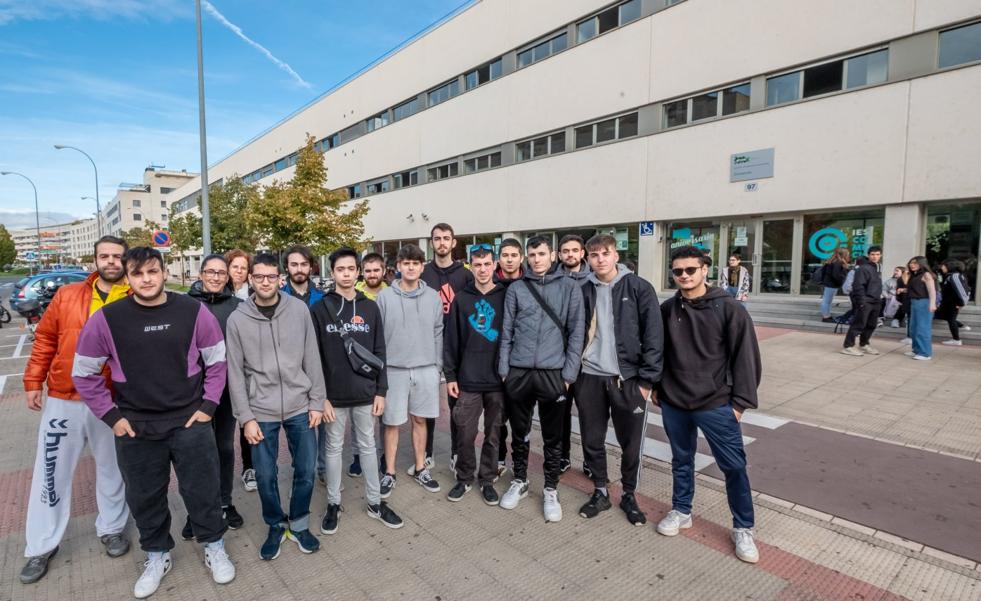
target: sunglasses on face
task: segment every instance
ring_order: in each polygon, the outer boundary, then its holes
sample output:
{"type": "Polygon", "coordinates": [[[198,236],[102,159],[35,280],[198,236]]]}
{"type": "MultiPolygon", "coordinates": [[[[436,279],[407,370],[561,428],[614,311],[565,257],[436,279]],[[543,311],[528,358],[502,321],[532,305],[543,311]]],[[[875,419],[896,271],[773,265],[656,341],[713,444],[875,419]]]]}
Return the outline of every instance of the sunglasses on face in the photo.
{"type": "Polygon", "coordinates": [[[676,268],[670,269],[674,277],[679,277],[684,274],[690,276],[694,275],[702,267],[690,267],[683,268],[676,268]]]}

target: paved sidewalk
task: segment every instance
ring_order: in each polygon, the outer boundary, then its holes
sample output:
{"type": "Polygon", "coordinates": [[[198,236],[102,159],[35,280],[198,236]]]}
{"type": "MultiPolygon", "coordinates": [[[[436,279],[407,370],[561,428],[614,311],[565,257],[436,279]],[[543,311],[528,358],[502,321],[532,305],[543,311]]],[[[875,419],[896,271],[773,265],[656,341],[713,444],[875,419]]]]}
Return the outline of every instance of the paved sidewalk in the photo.
{"type": "MultiPolygon", "coordinates": [[[[204,568],[199,546],[178,541],[174,568],[153,600],[410,599],[676,599],[981,600],[981,571],[974,562],[943,555],[907,541],[876,536],[876,530],[803,509],[783,499],[757,496],[758,537],[762,559],[757,566],[742,563],[733,556],[728,538],[729,515],[724,492],[716,479],[701,473],[695,501],[696,527],[671,540],[656,533],[653,525],[670,507],[670,471],[666,463],[646,458],[638,492],[651,523],[641,528],[629,526],[617,506],[593,521],[576,515],[593,487],[577,469],[582,463],[577,443],[573,445],[573,469],[563,477],[560,490],[565,516],[559,524],[545,524],[541,515],[540,454],[532,457],[531,495],[513,512],[485,506],[474,489],[461,503],[449,503],[444,496],[453,483],[448,468],[448,438],[444,416],[437,436],[437,477],[444,490],[438,494],[427,493],[404,475],[408,454],[408,436],[402,436],[399,482],[389,502],[407,523],[401,530],[392,531],[364,515],[360,480],[345,477],[344,507],[338,534],[321,537],[322,551],[304,556],[289,542],[278,560],[262,563],[257,550],[265,536],[256,495],[236,487],[234,502],[247,521],[244,529],[228,533],[227,546],[238,568],[238,578],[228,586],[214,586],[204,568]]],[[[841,377],[860,383],[897,381],[909,408],[874,434],[905,443],[899,434],[905,430],[932,430],[916,441],[934,451],[969,448],[981,438],[976,428],[959,442],[958,425],[977,418],[981,349],[938,349],[936,361],[922,365],[893,352],[878,358],[852,358],[835,354],[841,337],[761,329],[765,374],[761,412],[845,431],[874,421],[875,409],[852,403],[841,377]],[[818,410],[822,393],[841,406],[843,415],[818,410]],[[918,407],[946,407],[947,419],[931,421],[918,407]],[[928,382],[933,386],[917,400],[909,388],[928,382]],[[963,403],[943,402],[953,396],[954,386],[963,403]]],[[[38,585],[22,586],[16,578],[23,562],[23,527],[38,415],[25,409],[20,376],[24,359],[12,357],[19,339],[9,328],[0,329],[0,376],[7,375],[0,397],[0,534],[0,600],[129,600],[143,557],[137,549],[121,559],[108,560],[94,534],[95,509],[91,459],[82,461],[76,480],[72,524],[46,578],[38,585]]],[[[184,520],[183,504],[174,490],[170,493],[175,539],[184,520]]],[[[317,485],[313,509],[318,515],[325,509],[325,490],[317,485]]],[[[610,448],[611,480],[618,478],[618,449],[610,448]]],[[[752,460],[754,447],[765,448],[767,433],[755,432],[760,438],[747,447],[752,460]]],[[[810,486],[834,489],[835,482],[809,482],[810,486]]],[[[541,453],[538,432],[532,435],[534,453],[541,453]]],[[[288,483],[288,462],[281,463],[281,478],[288,483]]],[[[890,394],[874,392],[885,405],[890,394]]],[[[507,478],[496,486],[503,494],[507,478]]]]}

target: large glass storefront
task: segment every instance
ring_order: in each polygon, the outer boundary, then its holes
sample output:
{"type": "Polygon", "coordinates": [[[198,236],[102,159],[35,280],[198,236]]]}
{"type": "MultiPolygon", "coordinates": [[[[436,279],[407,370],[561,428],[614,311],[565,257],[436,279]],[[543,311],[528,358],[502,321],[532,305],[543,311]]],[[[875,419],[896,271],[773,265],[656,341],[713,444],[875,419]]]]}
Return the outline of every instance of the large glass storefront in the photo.
{"type": "Polygon", "coordinates": [[[937,271],[942,260],[951,258],[961,260],[965,265],[965,277],[972,288],[971,301],[976,300],[977,288],[978,251],[981,244],[981,203],[969,204],[932,206],[928,208],[925,240],[926,244],[925,254],[931,266],[937,271]]]}
{"type": "Polygon", "coordinates": [[[777,219],[775,220],[764,220],[762,225],[763,233],[762,237],[761,268],[762,272],[758,292],[791,294],[792,284],[794,247],[793,243],[794,219],[777,219]]]}
{"type": "Polygon", "coordinates": [[[812,275],[837,248],[845,248],[849,250],[852,257],[866,255],[869,247],[873,245],[881,245],[883,241],[885,210],[880,208],[866,211],[825,213],[803,216],[803,233],[802,260],[799,274],[800,294],[820,294],[820,287],[810,283],[812,275]]]}
{"type": "MultiPolygon", "coordinates": [[[[711,282],[717,281],[720,260],[724,265],[727,257],[719,257],[721,227],[719,222],[683,222],[681,223],[671,223],[667,231],[667,240],[668,248],[665,254],[666,267],[665,274],[670,273],[670,254],[674,249],[685,246],[694,246],[706,252],[713,262],[709,272],[709,278],[711,282]]],[[[666,285],[670,288],[676,288],[673,278],[667,277],[666,285]]]]}

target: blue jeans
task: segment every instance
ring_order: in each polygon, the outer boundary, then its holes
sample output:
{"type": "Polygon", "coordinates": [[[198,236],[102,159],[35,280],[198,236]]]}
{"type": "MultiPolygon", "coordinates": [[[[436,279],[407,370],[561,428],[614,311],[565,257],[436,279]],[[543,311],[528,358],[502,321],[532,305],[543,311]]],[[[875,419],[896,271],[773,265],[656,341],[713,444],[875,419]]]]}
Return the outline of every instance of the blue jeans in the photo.
{"type": "Polygon", "coordinates": [[[725,478],[728,501],[733,518],[733,528],[753,528],[755,520],[751,489],[746,469],[746,461],[741,431],[730,404],[715,409],[690,411],[676,408],[663,401],[661,407],[663,425],[672,449],[672,465],[673,485],[672,508],[687,515],[691,513],[695,482],[694,458],[697,450],[698,430],[702,431],[725,478]]]}
{"type": "Polygon", "coordinates": [[[923,299],[912,299],[909,321],[909,330],[912,341],[912,351],[917,355],[928,357],[932,357],[932,315],[929,310],[930,306],[930,301],[927,297],[923,299]]]}
{"type": "Polygon", "coordinates": [[[309,529],[310,505],[314,486],[317,446],[316,430],[310,428],[308,413],[304,412],[281,422],[258,422],[264,438],[258,445],[252,445],[252,455],[264,522],[270,526],[289,526],[290,530],[301,531],[309,529]],[[278,480],[279,433],[281,428],[285,430],[288,447],[292,457],[293,479],[290,497],[290,512],[287,517],[282,508],[278,480]]]}
{"type": "Polygon", "coordinates": [[[317,426],[316,432],[317,448],[316,471],[317,475],[322,475],[326,478],[327,469],[326,456],[326,450],[327,432],[325,423],[322,423],[317,426]]]}
{"type": "Polygon", "coordinates": [[[820,309],[822,318],[830,317],[831,311],[831,306],[838,288],[823,287],[822,298],[820,309]]]}
{"type": "Polygon", "coordinates": [[[734,298],[738,298],[738,288],[734,286],[726,286],[726,291],[730,296],[734,298]]]}

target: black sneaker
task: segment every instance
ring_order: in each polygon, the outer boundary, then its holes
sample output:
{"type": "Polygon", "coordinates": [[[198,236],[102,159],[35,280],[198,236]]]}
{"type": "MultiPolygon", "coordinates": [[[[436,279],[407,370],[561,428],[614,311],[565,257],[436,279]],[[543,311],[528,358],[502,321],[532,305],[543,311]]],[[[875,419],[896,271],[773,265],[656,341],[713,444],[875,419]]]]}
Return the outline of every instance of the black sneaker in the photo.
{"type": "Polygon", "coordinates": [[[361,477],[363,472],[360,461],[360,455],[354,455],[352,463],[349,467],[347,472],[349,476],[354,478],[361,477]]]}
{"type": "Polygon", "coordinates": [[[426,490],[433,493],[437,493],[441,490],[440,486],[436,480],[432,478],[429,468],[424,468],[416,474],[414,478],[416,482],[426,490]]]}
{"type": "Polygon", "coordinates": [[[820,320],[824,323],[834,323],[834,319],[831,317],[825,317],[820,320]]]}
{"type": "Polygon", "coordinates": [[[396,484],[396,476],[393,474],[384,473],[380,480],[380,497],[383,499],[388,498],[391,494],[396,484]]]}
{"type": "Polygon", "coordinates": [[[20,573],[19,578],[23,584],[31,584],[36,582],[45,576],[48,570],[50,559],[59,551],[57,546],[47,554],[30,557],[20,573]]]}
{"type": "Polygon", "coordinates": [[[633,493],[624,493],[621,498],[619,506],[624,512],[629,522],[636,526],[641,526],[647,523],[646,515],[640,509],[637,504],[635,497],[633,493]]]}
{"type": "Polygon", "coordinates": [[[448,494],[447,499],[452,502],[460,501],[466,493],[470,491],[472,487],[470,484],[466,484],[458,481],[448,494]]]}
{"type": "Polygon", "coordinates": [[[193,531],[189,517],[188,517],[183,528],[182,527],[181,535],[183,540],[188,541],[194,540],[194,536],[193,531]]]}
{"type": "Polygon", "coordinates": [[[580,508],[579,515],[585,518],[593,518],[603,511],[609,510],[612,506],[609,499],[608,495],[599,490],[595,490],[589,501],[580,508]]]}
{"type": "Polygon", "coordinates": [[[571,460],[567,458],[563,458],[560,462],[560,473],[564,473],[571,469],[572,465],[571,460]]]}
{"type": "Polygon", "coordinates": [[[496,490],[492,485],[488,484],[481,487],[481,496],[486,505],[494,506],[498,505],[500,501],[500,498],[496,490]]]}
{"type": "Polygon", "coordinates": [[[320,549],[320,541],[307,528],[306,530],[298,531],[287,530],[287,538],[297,543],[299,549],[302,553],[307,554],[314,553],[320,549]]]}
{"type": "Polygon", "coordinates": [[[339,520],[339,512],[342,507],[338,504],[329,504],[326,512],[323,518],[321,528],[321,533],[329,535],[337,532],[339,520]]]}
{"type": "Polygon", "coordinates": [[[582,470],[584,475],[590,480],[594,479],[593,478],[591,469],[584,463],[583,466],[582,470]]]}
{"type": "Polygon", "coordinates": [[[270,526],[267,538],[261,547],[260,552],[260,558],[267,561],[276,559],[279,555],[281,551],[281,545],[287,534],[287,529],[281,526],[270,526]]]}
{"type": "Polygon", "coordinates": [[[223,516],[229,529],[236,530],[240,528],[244,525],[244,519],[232,504],[227,506],[223,507],[223,516]]]}
{"type": "Polygon", "coordinates": [[[366,510],[369,517],[379,520],[386,526],[393,529],[397,529],[403,527],[403,521],[395,512],[390,509],[386,502],[383,501],[376,505],[368,505],[366,510]]]}

